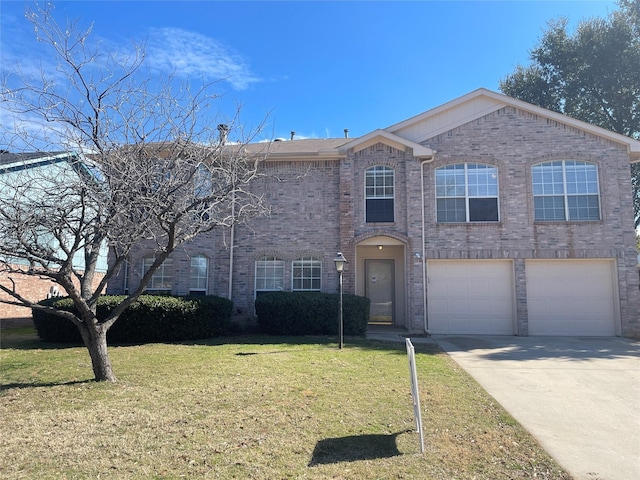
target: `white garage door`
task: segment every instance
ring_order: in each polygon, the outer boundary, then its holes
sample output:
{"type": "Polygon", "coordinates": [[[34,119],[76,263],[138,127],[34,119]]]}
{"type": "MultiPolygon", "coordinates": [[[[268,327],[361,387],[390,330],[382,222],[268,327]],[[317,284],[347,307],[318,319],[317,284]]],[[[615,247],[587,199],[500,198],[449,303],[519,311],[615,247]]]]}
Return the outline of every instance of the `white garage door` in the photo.
{"type": "Polygon", "coordinates": [[[428,282],[427,289],[429,330],[435,334],[481,334],[514,335],[514,295],[513,266],[511,261],[433,260],[427,262],[428,282]]]}
{"type": "Polygon", "coordinates": [[[525,262],[526,270],[529,335],[590,336],[615,336],[616,302],[615,288],[613,280],[614,262],[610,260],[529,260],[525,262]]]}

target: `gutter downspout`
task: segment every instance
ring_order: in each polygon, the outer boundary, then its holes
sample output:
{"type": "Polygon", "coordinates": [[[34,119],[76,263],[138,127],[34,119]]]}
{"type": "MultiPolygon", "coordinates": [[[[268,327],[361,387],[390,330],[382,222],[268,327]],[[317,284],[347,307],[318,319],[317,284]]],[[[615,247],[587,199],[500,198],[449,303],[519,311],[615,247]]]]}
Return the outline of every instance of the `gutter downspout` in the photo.
{"type": "Polygon", "coordinates": [[[232,193],[232,207],[231,214],[232,222],[230,228],[230,237],[229,260],[229,273],[228,290],[228,294],[227,299],[232,300],[233,275],[234,257],[234,247],[235,225],[235,188],[232,193]]]}
{"type": "Polygon", "coordinates": [[[423,160],[420,165],[421,171],[421,230],[422,237],[421,244],[422,248],[421,259],[422,263],[423,307],[424,329],[425,334],[430,335],[429,329],[427,311],[427,281],[426,260],[425,256],[426,252],[425,240],[426,236],[425,213],[424,184],[424,164],[434,162],[437,151],[433,150],[433,154],[429,160],[423,160]]]}

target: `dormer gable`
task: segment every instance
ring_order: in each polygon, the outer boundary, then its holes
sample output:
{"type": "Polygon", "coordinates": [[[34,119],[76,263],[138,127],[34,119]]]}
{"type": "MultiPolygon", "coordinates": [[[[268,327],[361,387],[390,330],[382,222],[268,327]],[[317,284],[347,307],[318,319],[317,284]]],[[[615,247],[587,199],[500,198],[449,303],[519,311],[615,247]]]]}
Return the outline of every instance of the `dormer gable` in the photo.
{"type": "Polygon", "coordinates": [[[377,129],[363,136],[344,144],[339,148],[340,152],[345,154],[349,151],[356,153],[378,143],[387,145],[401,151],[405,151],[412,150],[413,156],[418,158],[429,159],[433,157],[434,152],[431,148],[424,146],[402,137],[381,129],[377,129]]]}

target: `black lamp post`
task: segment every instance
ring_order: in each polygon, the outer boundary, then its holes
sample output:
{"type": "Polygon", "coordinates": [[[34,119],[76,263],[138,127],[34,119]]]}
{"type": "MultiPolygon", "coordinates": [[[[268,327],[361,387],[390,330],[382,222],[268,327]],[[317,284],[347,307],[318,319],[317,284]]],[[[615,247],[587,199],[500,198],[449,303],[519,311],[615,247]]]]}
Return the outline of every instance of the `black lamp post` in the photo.
{"type": "Polygon", "coordinates": [[[339,274],[339,348],[342,349],[343,347],[343,273],[344,267],[347,261],[343,255],[342,252],[338,252],[336,258],[333,260],[335,264],[336,269],[339,274]]]}

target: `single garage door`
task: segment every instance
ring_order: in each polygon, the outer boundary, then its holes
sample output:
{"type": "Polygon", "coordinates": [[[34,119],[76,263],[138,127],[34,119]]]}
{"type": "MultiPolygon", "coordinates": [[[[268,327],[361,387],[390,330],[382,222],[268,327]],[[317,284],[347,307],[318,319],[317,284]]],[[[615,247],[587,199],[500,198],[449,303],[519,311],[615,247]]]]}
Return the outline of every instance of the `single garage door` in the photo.
{"type": "Polygon", "coordinates": [[[526,260],[526,270],[529,335],[588,336],[615,336],[616,302],[616,290],[613,282],[615,265],[613,260],[526,260]]]}
{"type": "Polygon", "coordinates": [[[427,291],[429,330],[435,334],[479,334],[514,335],[514,293],[513,266],[512,261],[432,260],[427,262],[428,282],[427,291]]]}

